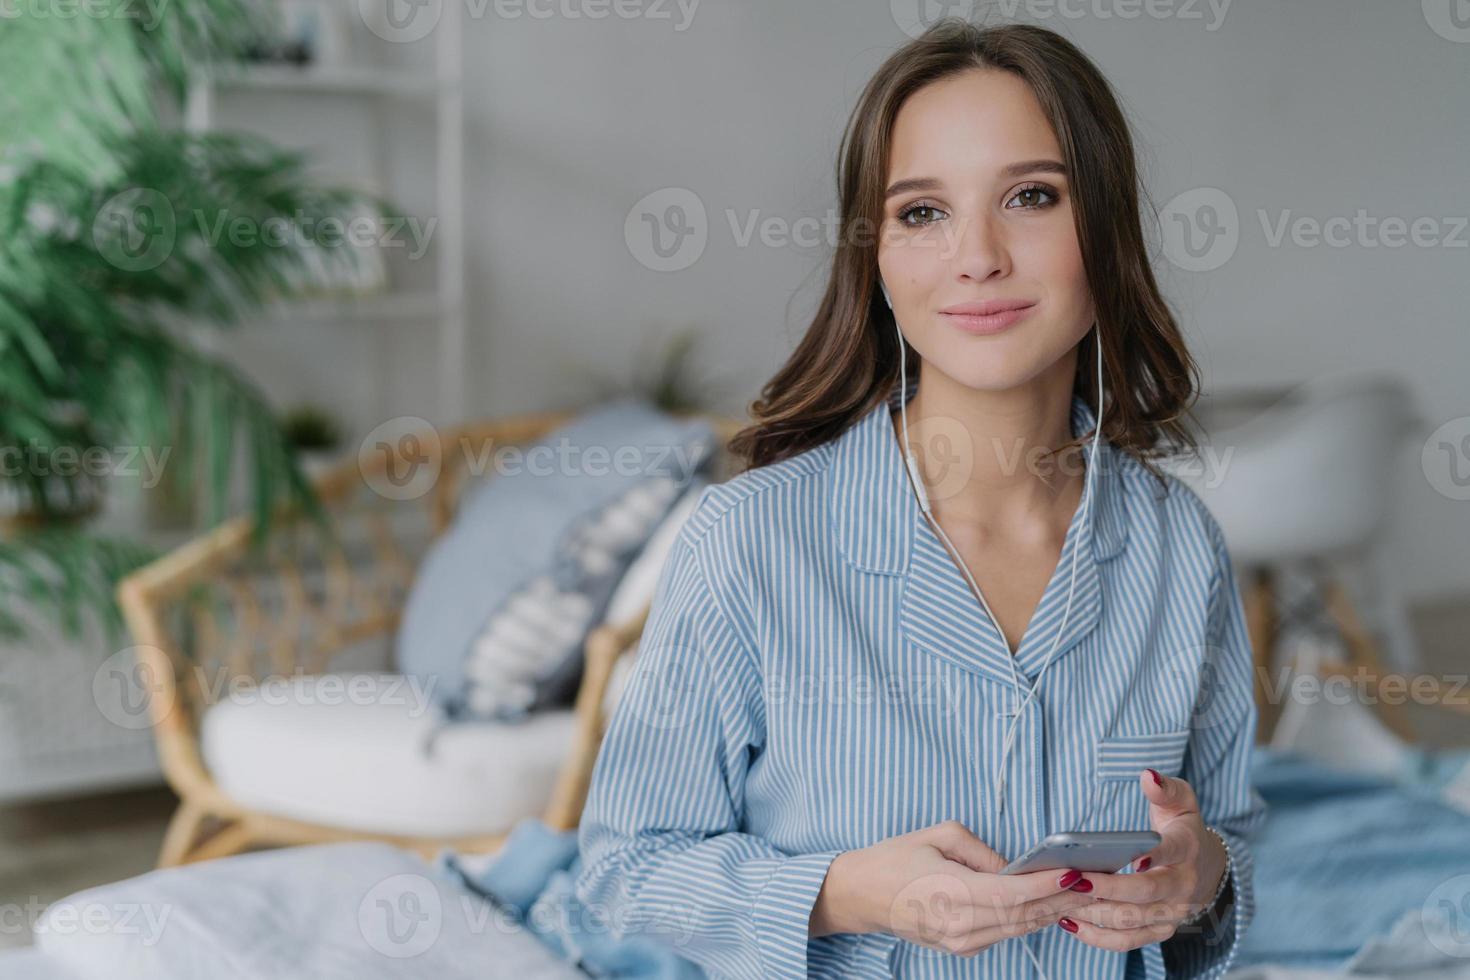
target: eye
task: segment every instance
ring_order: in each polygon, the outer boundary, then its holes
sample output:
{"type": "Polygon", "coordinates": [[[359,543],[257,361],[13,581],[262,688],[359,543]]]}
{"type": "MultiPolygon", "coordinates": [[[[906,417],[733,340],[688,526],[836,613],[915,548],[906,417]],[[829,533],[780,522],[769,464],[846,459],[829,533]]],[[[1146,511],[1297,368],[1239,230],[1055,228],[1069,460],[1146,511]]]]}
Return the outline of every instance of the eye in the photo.
{"type": "Polygon", "coordinates": [[[1026,210],[1041,210],[1051,207],[1059,200],[1059,196],[1055,190],[1047,185],[1038,183],[1028,185],[1020,189],[1010,200],[1014,200],[1025,197],[1034,203],[1022,204],[1019,209],[1026,210]],[[1044,203],[1037,201],[1039,195],[1045,195],[1051,199],[1044,203]]]}
{"type": "Polygon", "coordinates": [[[897,213],[897,221],[909,227],[920,227],[938,219],[934,216],[943,213],[940,209],[929,203],[921,201],[906,206],[897,213]],[[923,212],[928,215],[927,219],[914,222],[908,221],[909,217],[923,212]]]}

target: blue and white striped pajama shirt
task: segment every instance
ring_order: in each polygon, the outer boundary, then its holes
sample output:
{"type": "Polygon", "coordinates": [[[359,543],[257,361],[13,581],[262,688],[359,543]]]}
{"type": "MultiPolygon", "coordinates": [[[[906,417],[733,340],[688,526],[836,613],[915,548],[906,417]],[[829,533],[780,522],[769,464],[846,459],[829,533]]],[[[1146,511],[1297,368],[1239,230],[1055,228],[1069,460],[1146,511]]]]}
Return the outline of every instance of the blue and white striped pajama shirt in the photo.
{"type": "MultiPolygon", "coordinates": [[[[1073,606],[1052,662],[1018,725],[1003,813],[995,796],[1004,730],[1027,689],[1017,687],[1008,649],[914,499],[891,420],[900,393],[891,395],[832,441],[705,489],[663,568],[633,671],[604,738],[580,824],[578,898],[605,914],[614,932],[666,943],[712,976],[739,978],[1014,978],[1035,976],[1028,943],[1051,980],[1222,976],[1254,911],[1249,836],[1264,818],[1265,803],[1248,782],[1255,723],[1251,653],[1236,576],[1220,528],[1198,497],[1171,476],[1164,491],[1143,466],[1102,439],[1093,486],[1096,530],[1076,510],[1057,566],[1013,658],[1028,685],[1035,682],[1063,618],[1073,554],[1081,549],[1073,606]],[[1008,860],[1053,831],[1151,829],[1138,773],[1146,766],[1187,779],[1199,798],[1203,820],[1223,833],[1233,856],[1234,909],[1212,941],[1196,929],[1130,952],[1103,951],[1052,925],[963,958],[881,933],[808,937],[808,916],[835,855],[954,818],[1008,860]]],[[[1074,395],[1073,435],[1091,431],[1094,413],[1074,395]]]]}

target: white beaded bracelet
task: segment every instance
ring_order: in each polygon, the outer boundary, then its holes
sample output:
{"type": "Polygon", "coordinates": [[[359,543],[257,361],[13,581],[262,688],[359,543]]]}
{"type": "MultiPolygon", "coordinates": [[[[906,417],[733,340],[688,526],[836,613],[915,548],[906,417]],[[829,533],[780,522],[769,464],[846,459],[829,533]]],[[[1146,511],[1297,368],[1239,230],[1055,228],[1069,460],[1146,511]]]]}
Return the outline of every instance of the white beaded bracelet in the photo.
{"type": "Polygon", "coordinates": [[[1179,923],[1181,927],[1195,924],[1205,917],[1208,912],[1215,907],[1224,891],[1226,886],[1232,879],[1234,867],[1234,859],[1228,841],[1214,827],[1206,826],[1206,830],[1215,835],[1220,841],[1226,852],[1227,862],[1214,896],[1208,903],[1195,913],[1179,923]]]}

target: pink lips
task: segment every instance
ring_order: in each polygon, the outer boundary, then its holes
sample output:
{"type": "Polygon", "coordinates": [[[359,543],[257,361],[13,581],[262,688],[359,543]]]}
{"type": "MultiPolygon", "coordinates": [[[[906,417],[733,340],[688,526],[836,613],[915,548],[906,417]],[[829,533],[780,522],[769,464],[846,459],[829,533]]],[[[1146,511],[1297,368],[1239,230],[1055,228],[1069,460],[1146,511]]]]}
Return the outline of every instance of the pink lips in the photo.
{"type": "Polygon", "coordinates": [[[963,303],[940,310],[957,328],[973,334],[993,334],[1004,330],[1025,317],[1036,305],[1034,301],[1018,300],[988,300],[990,301],[963,303]]]}

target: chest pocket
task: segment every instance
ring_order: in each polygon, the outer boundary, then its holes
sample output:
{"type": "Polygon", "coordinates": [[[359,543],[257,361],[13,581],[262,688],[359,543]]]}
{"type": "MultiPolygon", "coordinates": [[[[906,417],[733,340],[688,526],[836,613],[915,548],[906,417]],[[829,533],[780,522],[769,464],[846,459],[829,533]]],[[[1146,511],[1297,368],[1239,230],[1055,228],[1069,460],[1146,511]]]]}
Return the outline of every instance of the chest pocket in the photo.
{"type": "Polygon", "coordinates": [[[1154,733],[1114,735],[1099,741],[1096,748],[1092,800],[1089,815],[1080,829],[1090,831],[1139,831],[1153,829],[1148,817],[1148,801],[1140,785],[1140,772],[1149,767],[1167,776],[1179,776],[1192,729],[1184,728],[1154,733]]]}

